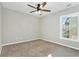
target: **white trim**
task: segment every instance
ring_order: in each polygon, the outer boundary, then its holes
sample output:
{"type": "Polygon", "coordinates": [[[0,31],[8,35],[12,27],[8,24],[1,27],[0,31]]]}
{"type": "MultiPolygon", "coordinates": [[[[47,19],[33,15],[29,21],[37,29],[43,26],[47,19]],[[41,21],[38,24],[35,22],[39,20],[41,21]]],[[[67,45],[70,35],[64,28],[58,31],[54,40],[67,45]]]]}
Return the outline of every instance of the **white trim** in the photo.
{"type": "Polygon", "coordinates": [[[1,46],[11,45],[14,44],[18,43],[27,42],[39,39],[40,38],[34,38],[36,39],[32,39],[21,41],[15,42],[3,44],[1,46]]]}
{"type": "MultiPolygon", "coordinates": [[[[53,41],[51,41],[47,39],[41,38],[41,39],[49,42],[57,44],[68,47],[74,49],[79,50],[79,48],[73,47],[69,45],[64,44],[53,41]]],[[[14,44],[18,43],[27,42],[40,39],[40,38],[36,38],[38,39],[34,39],[22,41],[11,43],[3,44],[2,46],[4,46],[14,44]]],[[[2,49],[2,48],[1,46],[1,51],[2,49]]]]}
{"type": "Polygon", "coordinates": [[[64,38],[63,37],[59,39],[65,40],[77,42],[79,42],[79,39],[76,39],[72,40],[74,39],[64,38]]]}
{"type": "Polygon", "coordinates": [[[60,43],[53,41],[48,40],[50,39],[43,39],[43,40],[51,42],[57,44],[67,47],[77,50],[79,50],[79,48],[73,47],[72,46],[60,43]]]}

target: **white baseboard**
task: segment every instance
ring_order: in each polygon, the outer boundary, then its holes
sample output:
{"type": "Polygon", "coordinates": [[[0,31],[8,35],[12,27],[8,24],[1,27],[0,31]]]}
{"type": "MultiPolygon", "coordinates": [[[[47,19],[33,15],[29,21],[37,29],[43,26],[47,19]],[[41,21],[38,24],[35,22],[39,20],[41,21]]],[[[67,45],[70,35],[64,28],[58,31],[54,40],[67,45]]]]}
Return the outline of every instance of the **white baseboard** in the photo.
{"type": "Polygon", "coordinates": [[[27,42],[39,39],[40,38],[34,38],[36,39],[32,39],[21,41],[15,42],[4,44],[0,45],[3,46],[10,45],[18,43],[27,42]]]}
{"type": "MultiPolygon", "coordinates": [[[[0,45],[3,46],[14,44],[18,43],[27,42],[40,39],[53,43],[57,44],[68,47],[74,49],[79,50],[79,48],[74,47],[69,45],[63,44],[53,41],[47,40],[49,39],[40,38],[37,38],[33,39],[27,40],[15,42],[4,44],[0,45]]],[[[2,51],[2,48],[1,49],[2,51]]]]}
{"type": "Polygon", "coordinates": [[[43,40],[53,43],[61,45],[67,47],[77,50],[79,50],[79,48],[74,47],[69,45],[63,44],[53,41],[51,41],[47,39],[43,39],[43,40]]]}

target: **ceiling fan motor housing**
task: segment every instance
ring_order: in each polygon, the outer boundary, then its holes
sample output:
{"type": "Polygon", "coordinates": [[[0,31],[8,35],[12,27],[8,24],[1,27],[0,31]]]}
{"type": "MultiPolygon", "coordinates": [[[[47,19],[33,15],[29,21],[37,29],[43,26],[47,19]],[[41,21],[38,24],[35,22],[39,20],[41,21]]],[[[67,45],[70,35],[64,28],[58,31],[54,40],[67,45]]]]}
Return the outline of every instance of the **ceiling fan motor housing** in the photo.
{"type": "Polygon", "coordinates": [[[40,4],[37,4],[37,11],[41,10],[40,9],[40,4]]]}

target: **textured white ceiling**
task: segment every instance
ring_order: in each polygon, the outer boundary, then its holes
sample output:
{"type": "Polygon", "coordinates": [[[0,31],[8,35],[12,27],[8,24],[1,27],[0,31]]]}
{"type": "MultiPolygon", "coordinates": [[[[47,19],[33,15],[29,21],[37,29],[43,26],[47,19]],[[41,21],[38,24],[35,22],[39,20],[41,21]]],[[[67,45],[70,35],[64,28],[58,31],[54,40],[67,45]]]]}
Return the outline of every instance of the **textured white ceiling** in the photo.
{"type": "Polygon", "coordinates": [[[38,16],[36,17],[41,17],[49,14],[63,10],[77,5],[79,4],[78,2],[47,2],[47,6],[46,4],[45,9],[48,9],[52,11],[50,12],[40,12],[43,14],[41,15],[34,13],[28,13],[31,11],[36,10],[26,5],[29,4],[35,6],[39,3],[43,3],[41,2],[4,2],[2,3],[3,7],[14,10],[21,12],[30,14],[31,15],[38,16]],[[67,7],[68,4],[71,4],[71,6],[67,7]]]}

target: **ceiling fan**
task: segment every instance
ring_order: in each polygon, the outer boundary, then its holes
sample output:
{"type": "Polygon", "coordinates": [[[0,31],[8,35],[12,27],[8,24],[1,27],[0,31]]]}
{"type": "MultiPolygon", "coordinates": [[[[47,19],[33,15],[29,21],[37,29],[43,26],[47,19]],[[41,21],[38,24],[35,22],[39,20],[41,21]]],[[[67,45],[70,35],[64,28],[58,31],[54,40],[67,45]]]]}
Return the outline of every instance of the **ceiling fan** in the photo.
{"type": "Polygon", "coordinates": [[[44,9],[44,7],[45,7],[47,3],[45,2],[41,3],[43,4],[37,4],[37,7],[33,6],[29,4],[27,4],[28,6],[33,8],[37,10],[35,10],[30,12],[30,13],[42,11],[47,12],[51,12],[51,10],[44,9]]]}

